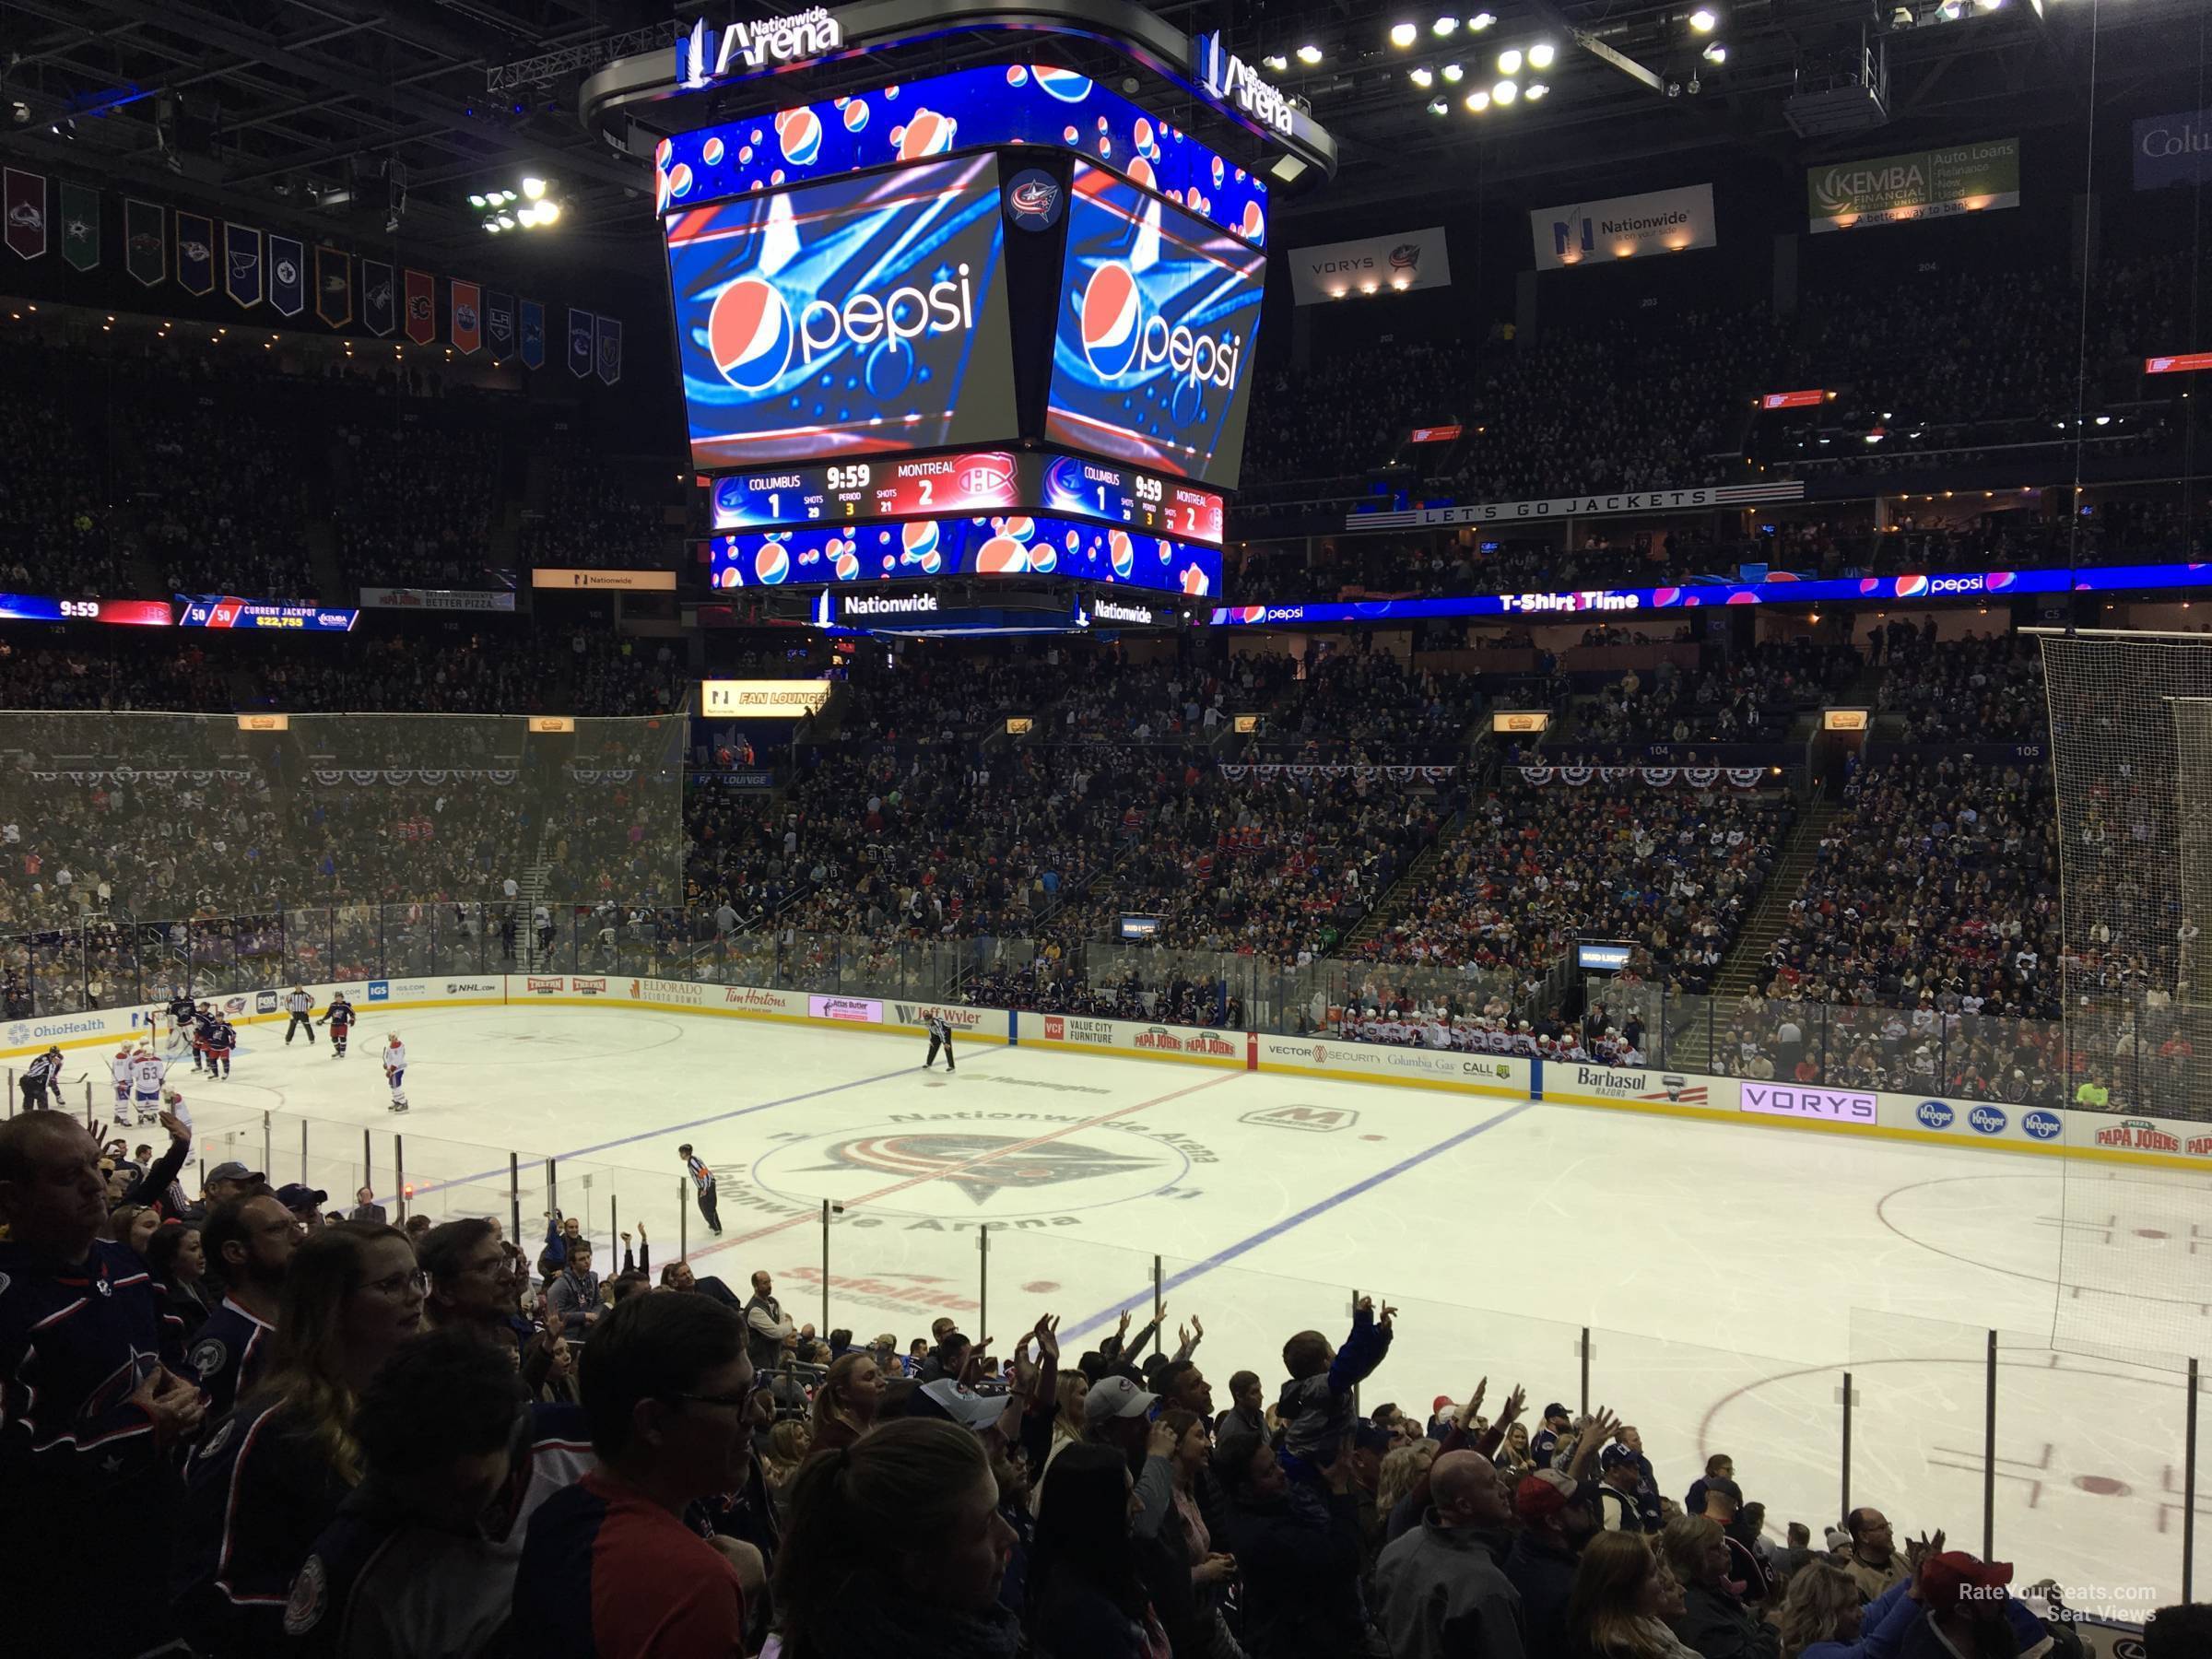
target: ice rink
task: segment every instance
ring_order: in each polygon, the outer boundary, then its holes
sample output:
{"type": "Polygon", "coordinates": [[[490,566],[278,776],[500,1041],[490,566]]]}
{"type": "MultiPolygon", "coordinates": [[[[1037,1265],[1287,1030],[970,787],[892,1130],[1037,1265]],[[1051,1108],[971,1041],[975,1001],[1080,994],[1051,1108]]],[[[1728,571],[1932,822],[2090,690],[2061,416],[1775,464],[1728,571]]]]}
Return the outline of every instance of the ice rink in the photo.
{"type": "Polygon", "coordinates": [[[1678,1500],[1712,1451],[1728,1451],[1777,1538],[1789,1519],[1819,1527],[1840,1513],[1843,1371],[1854,1380],[1851,1502],[1883,1506],[1902,1533],[1940,1526],[1980,1549],[1986,1333],[2000,1332],[1995,1552],[2025,1574],[2179,1599],[2187,1374],[2152,1354],[2212,1350],[2212,1284],[2196,1230],[2212,1227],[2206,1180],[1924,1147],[1029,1049],[964,1044],[957,1075],[923,1072],[917,1039],[626,1009],[517,1008],[368,1012],[347,1059],[253,1026],[228,1084],[182,1077],[207,1161],[240,1155],[280,1183],[306,1176],[341,1208],[365,1182],[396,1213],[402,1164],[415,1211],[509,1216],[509,1154],[515,1154],[524,1229],[542,1230],[549,1159],[562,1208],[586,1218],[605,1273],[620,1265],[613,1233],[645,1229],[656,1266],[678,1253],[735,1287],[765,1267],[796,1319],[911,1340],[943,1312],[1003,1351],[1041,1312],[1058,1312],[1070,1354],[1092,1346],[1124,1307],[1148,1318],[1158,1254],[1171,1327],[1195,1314],[1218,1409],[1231,1371],[1252,1368],[1276,1390],[1282,1337],[1308,1325],[1340,1340],[1355,1291],[1397,1306],[1397,1341],[1361,1402],[1397,1401],[1416,1415],[1488,1377],[1490,1411],[1521,1382],[1533,1417],[1549,1399],[1605,1404],[1640,1427],[1665,1490],[1678,1500]],[[688,1139],[718,1172],[724,1235],[712,1239],[688,1204],[677,1147],[688,1139]],[[410,1050],[408,1116],[392,1116],[375,1055],[394,1028],[410,1050]],[[2115,1352],[2051,1349],[2059,1296],[2069,1332],[2098,1331],[2115,1352]],[[825,1240],[821,1201],[843,1206],[825,1240]]]}

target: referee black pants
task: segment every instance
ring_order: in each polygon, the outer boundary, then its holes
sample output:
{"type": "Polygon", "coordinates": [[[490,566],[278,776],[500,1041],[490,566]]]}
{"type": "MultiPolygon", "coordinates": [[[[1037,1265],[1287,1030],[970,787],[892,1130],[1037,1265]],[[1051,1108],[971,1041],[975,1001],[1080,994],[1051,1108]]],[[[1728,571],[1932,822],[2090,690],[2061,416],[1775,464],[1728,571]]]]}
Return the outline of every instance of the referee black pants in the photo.
{"type": "Polygon", "coordinates": [[[311,1046],[316,1041],[314,1027],[310,1015],[294,1011],[291,1015],[285,1041],[288,1046],[297,1031],[304,1030],[311,1046]]]}
{"type": "Polygon", "coordinates": [[[712,1234],[720,1234],[723,1230],[719,1219],[717,1193],[714,1182],[711,1180],[696,1190],[698,1206],[703,1219],[712,1234]]]}
{"type": "Polygon", "coordinates": [[[46,1078],[27,1076],[20,1079],[20,1088],[23,1099],[23,1111],[43,1110],[48,1105],[46,1078]]]}
{"type": "Polygon", "coordinates": [[[933,1034],[930,1040],[925,1069],[933,1065],[941,1047],[946,1057],[948,1072],[956,1069],[953,1057],[951,1041],[948,1036],[941,1038],[933,1034]]]}

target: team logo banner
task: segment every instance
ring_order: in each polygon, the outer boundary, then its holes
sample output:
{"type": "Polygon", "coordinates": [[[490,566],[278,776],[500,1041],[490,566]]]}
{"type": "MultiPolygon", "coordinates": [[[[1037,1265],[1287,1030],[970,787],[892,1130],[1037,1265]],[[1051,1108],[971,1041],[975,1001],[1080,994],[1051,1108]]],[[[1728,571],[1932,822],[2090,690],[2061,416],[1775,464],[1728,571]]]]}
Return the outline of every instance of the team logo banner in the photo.
{"type": "Polygon", "coordinates": [[[2019,204],[2019,154],[2017,137],[1946,148],[1898,154],[1808,170],[1807,182],[1809,229],[1814,233],[1957,216],[1973,212],[2017,207],[2019,204]]]}
{"type": "Polygon", "coordinates": [[[1530,217],[1536,269],[1556,270],[1581,265],[1714,247],[1718,239],[1710,183],[1533,210],[1530,217]]]}
{"type": "Polygon", "coordinates": [[[60,192],[64,260],[78,271],[89,271],[100,265],[101,247],[100,191],[88,185],[63,182],[60,192]]]}
{"type": "Polygon", "coordinates": [[[7,167],[5,171],[6,241],[10,250],[26,261],[44,255],[48,241],[46,177],[7,167]]]}
{"type": "Polygon", "coordinates": [[[571,308],[568,312],[569,366],[574,377],[589,379],[594,372],[596,355],[595,318],[591,312],[571,308]]]}
{"type": "Polygon", "coordinates": [[[545,361],[544,306],[541,302],[525,299],[519,302],[518,314],[519,353],[521,360],[529,369],[535,370],[543,368],[545,361]]]}
{"type": "Polygon", "coordinates": [[[371,334],[382,336],[391,335],[396,327],[394,273],[391,265],[364,260],[362,264],[362,309],[364,324],[371,334]]]}
{"type": "Polygon", "coordinates": [[[596,317],[596,372],[601,382],[610,386],[619,382],[622,371],[622,324],[618,320],[602,315],[596,317]]]}
{"type": "Polygon", "coordinates": [[[344,251],[320,246],[315,251],[316,315],[333,329],[342,327],[351,322],[353,313],[350,257],[344,251]]]}
{"type": "Polygon", "coordinates": [[[124,225],[126,270],[141,286],[155,287],[167,278],[167,231],[165,212],[160,205],[126,198],[124,225]]]}
{"type": "Polygon", "coordinates": [[[492,291],[485,295],[485,342],[494,363],[503,363],[514,358],[517,350],[515,300],[513,294],[492,291]]]}
{"type": "Polygon", "coordinates": [[[429,274],[409,269],[405,272],[406,333],[409,339],[425,346],[432,344],[435,338],[435,278],[429,274]]]}
{"type": "Polygon", "coordinates": [[[226,223],[224,227],[225,265],[225,292],[243,309],[252,309],[264,298],[263,238],[260,230],[226,223]]]}
{"type": "Polygon", "coordinates": [[[1400,291],[1450,286],[1451,276],[1444,229],[1440,226],[1398,235],[1377,237],[1290,250],[1288,263],[1295,304],[1303,305],[1386,289],[1400,291]]]}
{"type": "Polygon", "coordinates": [[[215,286],[215,226],[211,217],[180,212],[176,216],[178,283],[189,293],[201,297],[212,292],[215,286]]]}
{"type": "Polygon", "coordinates": [[[481,299],[479,285],[455,280],[451,285],[451,312],[450,335],[453,345],[465,355],[474,355],[482,344],[481,299]]]}
{"type": "Polygon", "coordinates": [[[268,297],[273,309],[287,318],[298,317],[305,308],[305,250],[300,240],[271,234],[268,240],[268,297]]]}

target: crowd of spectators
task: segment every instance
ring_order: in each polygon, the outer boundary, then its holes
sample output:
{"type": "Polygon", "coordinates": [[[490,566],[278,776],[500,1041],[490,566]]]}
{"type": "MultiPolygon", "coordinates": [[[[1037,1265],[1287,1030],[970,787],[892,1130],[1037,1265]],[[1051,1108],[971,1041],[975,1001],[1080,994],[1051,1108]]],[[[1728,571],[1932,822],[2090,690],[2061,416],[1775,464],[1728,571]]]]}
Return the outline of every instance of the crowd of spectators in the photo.
{"type": "Polygon", "coordinates": [[[127,441],[138,460],[130,481],[129,535],[160,573],[166,594],[221,594],[292,603],[312,602],[318,591],[308,553],[307,480],[320,471],[321,459],[288,411],[273,411],[249,389],[210,385],[133,401],[127,441]]]}
{"type": "Polygon", "coordinates": [[[0,402],[0,453],[7,457],[0,471],[0,571],[11,591],[96,595],[118,591],[125,569],[113,532],[105,459],[89,440],[89,415],[68,393],[76,365],[68,352],[50,344],[12,335],[0,348],[0,378],[9,392],[0,402]]]}
{"type": "Polygon", "coordinates": [[[1903,738],[1910,743],[2028,743],[2048,735],[2049,720],[2040,645],[2030,637],[2001,633],[1935,644],[1921,643],[1909,623],[1895,622],[1868,640],[1871,660],[1887,664],[1878,706],[1903,716],[1903,738]]]}
{"type": "MultiPolygon", "coordinates": [[[[912,1339],[800,1324],[764,1270],[740,1289],[679,1258],[653,1270],[648,1238],[599,1241],[556,1210],[535,1253],[489,1216],[432,1223],[368,1186],[334,1209],[328,1194],[222,1161],[183,1189],[194,1135],[179,1098],[160,1119],[166,1147],[110,1142],[62,1112],[29,1112],[0,1124],[0,1343],[1,1592],[24,1650],[106,1659],[163,1648],[233,1659],[288,1653],[618,1653],[661,1659],[782,1652],[794,1659],[866,1659],[921,1643],[982,1659],[1318,1659],[1387,1653],[1394,1659],[1836,1659],[2046,1652],[2072,1635],[2055,1592],[1858,1506],[1820,1532],[1757,1502],[1760,1449],[1698,1455],[1601,1407],[1583,1416],[1525,1389],[1438,1394],[1427,1413],[1359,1398],[1393,1364],[1397,1310],[1359,1299],[1341,1346],[1316,1329],[1289,1333],[1269,1371],[1236,1370],[1217,1399],[1196,1316],[1173,1349],[1126,1315],[1078,1354],[1046,1312],[999,1359],[947,1316],[912,1339]],[[86,1540],[134,1539],[133,1593],[113,1594],[112,1563],[86,1540]]],[[[2146,1659],[2182,1659],[2212,1639],[2212,1609],[2177,1605],[2150,1616],[2146,1659]]],[[[712,1181],[699,1169],[701,1216],[713,1217],[712,1181]]]]}
{"type": "Polygon", "coordinates": [[[491,463],[500,451],[465,431],[378,420],[348,428],[340,436],[343,473],[335,494],[334,513],[341,568],[346,581],[363,585],[423,585],[481,590],[499,585],[491,571],[495,506],[509,498],[491,463]]]}
{"type": "Polygon", "coordinates": [[[666,505],[674,496],[665,462],[606,456],[600,446],[566,435],[541,450],[547,488],[543,509],[524,514],[520,543],[523,562],[533,567],[664,569],[670,563],[676,534],[665,521],[666,505]]]}
{"type": "Polygon", "coordinates": [[[1576,738],[1588,742],[1750,743],[1778,741],[1799,713],[1828,702],[1855,679],[1865,664],[1850,646],[1801,638],[1766,642],[1734,654],[1692,676],[1664,660],[1647,673],[1631,669],[1583,709],[1577,721],[1576,738]]]}

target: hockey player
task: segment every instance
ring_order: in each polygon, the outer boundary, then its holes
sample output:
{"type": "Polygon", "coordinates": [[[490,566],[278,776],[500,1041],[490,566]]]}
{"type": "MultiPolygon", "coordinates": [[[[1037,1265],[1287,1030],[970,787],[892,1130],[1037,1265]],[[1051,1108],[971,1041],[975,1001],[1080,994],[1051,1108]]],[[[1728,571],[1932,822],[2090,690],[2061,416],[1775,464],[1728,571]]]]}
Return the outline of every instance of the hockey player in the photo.
{"type": "Polygon", "coordinates": [[[228,1017],[218,1013],[208,1037],[207,1063],[210,1078],[215,1077],[219,1064],[220,1075],[227,1081],[230,1074],[231,1059],[237,1044],[237,1034],[228,1017]]]}
{"type": "Polygon", "coordinates": [[[406,1052],[399,1035],[395,1032],[390,1035],[382,1058],[384,1069],[391,1093],[389,1111],[404,1114],[408,1109],[408,1101],[404,1089],[404,1074],[406,1062],[406,1052]]]}
{"type": "Polygon", "coordinates": [[[330,1025],[334,1058],[345,1057],[350,1028],[359,1017],[343,992],[334,994],[326,1012],[317,1023],[326,1023],[330,1025]]]}
{"type": "Polygon", "coordinates": [[[948,1075],[955,1070],[949,1026],[939,1013],[933,1010],[924,1014],[924,1024],[929,1035],[929,1046],[924,1069],[932,1069],[941,1046],[945,1054],[948,1075]]]}
{"type": "Polygon", "coordinates": [[[284,1002],[289,1016],[285,1041],[289,1045],[296,1032],[304,1030],[311,1047],[316,1042],[314,1023],[312,1018],[312,998],[302,986],[296,986],[284,1002]]]}
{"type": "Polygon", "coordinates": [[[196,1071],[204,1062],[210,1077],[215,1074],[215,1064],[211,1053],[215,1031],[222,1018],[213,1002],[204,1002],[199,1004],[193,1021],[193,1041],[196,1071]]]}
{"type": "Polygon", "coordinates": [[[111,1072],[114,1089],[113,1120],[117,1126],[131,1126],[135,1122],[131,1108],[130,1100],[135,1050],[126,1042],[120,1046],[111,1060],[111,1072]]]}
{"type": "Polygon", "coordinates": [[[190,1028],[196,1011],[196,1005],[183,987],[180,986],[166,1004],[164,1011],[169,1022],[172,1058],[181,1057],[182,1051],[176,1045],[189,1041],[190,1028]]]}
{"type": "Polygon", "coordinates": [[[51,1086],[59,1084],[63,1058],[57,1045],[32,1061],[26,1069],[19,1085],[25,1112],[44,1109],[50,1104],[48,1092],[51,1086]]]}
{"type": "Polygon", "coordinates": [[[134,1055],[131,1074],[132,1103],[141,1123],[157,1122],[161,1107],[162,1088],[171,1062],[156,1056],[148,1046],[142,1044],[134,1055]]]}

